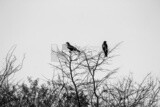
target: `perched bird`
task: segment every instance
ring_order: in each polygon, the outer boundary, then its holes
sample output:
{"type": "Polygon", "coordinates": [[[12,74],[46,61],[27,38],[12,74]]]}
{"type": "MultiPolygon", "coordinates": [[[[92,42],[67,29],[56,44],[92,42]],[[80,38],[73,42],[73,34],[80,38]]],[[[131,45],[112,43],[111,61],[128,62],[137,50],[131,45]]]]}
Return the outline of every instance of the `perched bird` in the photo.
{"type": "Polygon", "coordinates": [[[75,51],[80,52],[77,48],[69,44],[71,43],[67,42],[66,41],[67,47],[70,51],[75,51]]]}
{"type": "Polygon", "coordinates": [[[104,52],[106,58],[108,55],[108,46],[106,41],[104,41],[102,45],[102,48],[104,52]]]}

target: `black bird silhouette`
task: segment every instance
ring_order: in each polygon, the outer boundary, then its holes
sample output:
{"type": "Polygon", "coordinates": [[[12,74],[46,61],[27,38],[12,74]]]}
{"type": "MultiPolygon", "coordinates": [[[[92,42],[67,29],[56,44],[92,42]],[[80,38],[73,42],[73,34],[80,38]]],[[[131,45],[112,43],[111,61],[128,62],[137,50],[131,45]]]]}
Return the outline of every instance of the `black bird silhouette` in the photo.
{"type": "Polygon", "coordinates": [[[75,51],[80,52],[77,48],[69,44],[71,43],[67,42],[66,41],[67,47],[70,51],[75,51]]]}
{"type": "Polygon", "coordinates": [[[106,58],[108,55],[108,46],[106,41],[104,41],[102,45],[102,48],[104,52],[106,58]]]}

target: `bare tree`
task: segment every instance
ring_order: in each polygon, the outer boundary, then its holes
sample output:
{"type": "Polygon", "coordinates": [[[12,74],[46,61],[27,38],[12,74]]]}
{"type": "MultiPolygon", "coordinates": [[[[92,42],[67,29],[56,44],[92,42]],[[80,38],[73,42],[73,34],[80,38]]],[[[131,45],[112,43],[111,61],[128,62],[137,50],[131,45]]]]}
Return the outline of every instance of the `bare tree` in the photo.
{"type": "Polygon", "coordinates": [[[160,88],[160,84],[158,80],[154,81],[151,77],[150,79],[148,74],[140,84],[134,82],[132,77],[124,78],[117,83],[118,84],[112,84],[106,83],[105,88],[104,86],[103,91],[101,95],[101,96],[104,102],[103,103],[109,107],[158,107],[159,96],[160,88]]]}
{"type": "Polygon", "coordinates": [[[73,83],[71,84],[74,88],[74,90],[76,94],[77,104],[78,107],[82,107],[79,96],[79,92],[82,91],[90,95],[90,104],[93,106],[99,107],[101,98],[99,97],[102,85],[104,85],[104,82],[113,74],[118,70],[118,68],[111,70],[106,67],[109,65],[109,60],[116,56],[111,54],[120,44],[120,43],[116,45],[116,46],[109,50],[108,55],[106,58],[102,50],[100,51],[90,50],[84,49],[79,52],[73,52],[75,51],[70,52],[66,51],[56,51],[52,50],[52,52],[56,54],[58,58],[58,65],[54,64],[50,64],[59,71],[61,78],[63,84],[68,84],[73,83]],[[98,73],[102,72],[104,76],[102,77],[97,78],[96,76],[98,71],[98,73]]]}
{"type": "Polygon", "coordinates": [[[17,106],[34,107],[45,107],[43,106],[52,107],[159,107],[160,93],[160,81],[156,79],[151,78],[150,74],[147,75],[141,83],[134,82],[131,76],[121,79],[123,80],[114,81],[114,84],[110,79],[113,74],[117,72],[118,68],[114,69],[110,68],[111,61],[116,55],[113,54],[115,49],[121,44],[117,44],[116,46],[109,50],[106,58],[103,51],[92,50],[86,49],[77,49],[81,52],[73,51],[57,51],[51,50],[56,54],[58,59],[58,63],[51,64],[56,70],[57,74],[56,72],[52,80],[47,80],[47,84],[48,85],[44,84],[39,87],[38,83],[38,79],[34,80],[30,78],[28,79],[30,86],[25,85],[27,84],[18,85],[18,84],[14,85],[10,84],[11,79],[10,81],[9,77],[18,71],[22,68],[24,57],[21,64],[16,64],[17,61],[14,53],[15,48],[11,48],[7,55],[5,59],[5,67],[1,70],[0,87],[0,105],[3,107],[13,107],[17,106]]]}
{"type": "Polygon", "coordinates": [[[21,70],[22,66],[23,66],[23,62],[25,57],[23,57],[22,62],[20,64],[16,65],[15,64],[17,60],[16,56],[13,54],[15,50],[16,47],[12,47],[7,54],[5,60],[4,66],[0,71],[0,87],[2,87],[4,85],[9,85],[10,80],[9,82],[10,77],[9,79],[9,77],[18,71],[21,70]]]}

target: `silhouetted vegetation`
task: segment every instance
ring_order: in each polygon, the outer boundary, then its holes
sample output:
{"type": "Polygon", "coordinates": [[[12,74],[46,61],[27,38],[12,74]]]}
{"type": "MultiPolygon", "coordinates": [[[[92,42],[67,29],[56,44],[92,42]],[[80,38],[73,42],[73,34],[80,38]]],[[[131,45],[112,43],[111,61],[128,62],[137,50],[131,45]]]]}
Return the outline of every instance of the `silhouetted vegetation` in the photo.
{"type": "Polygon", "coordinates": [[[159,80],[155,80],[148,74],[141,83],[136,83],[131,76],[126,77],[118,81],[113,83],[111,78],[118,70],[118,68],[111,69],[109,66],[112,58],[117,55],[113,55],[114,52],[119,45],[119,44],[114,47],[108,51],[107,57],[106,58],[103,51],[98,52],[95,50],[83,49],[79,49],[78,48],[79,52],[74,51],[70,52],[66,51],[61,51],[55,52],[57,51],[51,50],[58,56],[58,62],[50,64],[56,70],[56,74],[51,80],[45,81],[47,82],[39,85],[39,79],[32,80],[34,79],[28,77],[29,84],[21,83],[23,84],[16,84],[11,81],[10,76],[18,71],[22,68],[23,62],[18,65],[15,65],[16,60],[16,56],[13,55],[14,49],[10,50],[5,59],[5,64],[3,68],[0,72],[0,106],[3,107],[158,107],[159,99],[160,84],[159,80]],[[101,78],[96,76],[102,74],[101,78]]]}

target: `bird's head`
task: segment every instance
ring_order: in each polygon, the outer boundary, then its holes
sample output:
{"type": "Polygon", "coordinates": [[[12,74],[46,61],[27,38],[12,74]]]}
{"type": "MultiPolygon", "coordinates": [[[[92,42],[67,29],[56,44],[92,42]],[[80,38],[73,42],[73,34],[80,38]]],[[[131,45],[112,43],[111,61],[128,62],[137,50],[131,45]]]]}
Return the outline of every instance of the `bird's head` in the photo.
{"type": "Polygon", "coordinates": [[[107,41],[104,41],[104,43],[107,43],[107,41]]]}
{"type": "Polygon", "coordinates": [[[70,45],[69,42],[66,42],[67,45],[70,45]]]}

